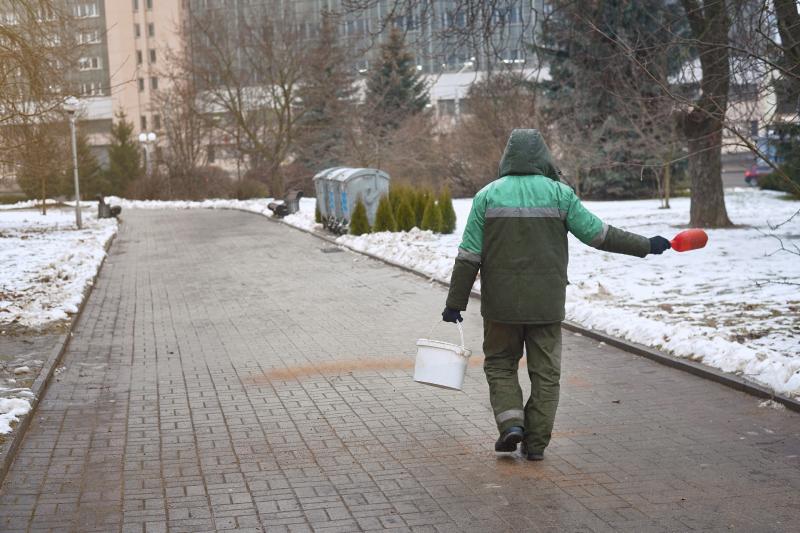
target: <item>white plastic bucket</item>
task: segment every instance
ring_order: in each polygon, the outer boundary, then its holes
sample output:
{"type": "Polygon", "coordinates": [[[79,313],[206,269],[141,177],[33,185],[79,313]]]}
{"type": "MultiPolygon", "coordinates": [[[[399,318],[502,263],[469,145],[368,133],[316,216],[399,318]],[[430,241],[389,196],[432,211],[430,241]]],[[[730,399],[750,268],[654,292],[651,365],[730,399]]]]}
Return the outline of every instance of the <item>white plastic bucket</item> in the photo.
{"type": "Polygon", "coordinates": [[[463,332],[461,324],[457,323],[461,339],[461,346],[442,341],[421,338],[416,342],[417,348],[414,375],[414,381],[453,390],[461,390],[464,380],[471,351],[464,347],[463,332]]]}

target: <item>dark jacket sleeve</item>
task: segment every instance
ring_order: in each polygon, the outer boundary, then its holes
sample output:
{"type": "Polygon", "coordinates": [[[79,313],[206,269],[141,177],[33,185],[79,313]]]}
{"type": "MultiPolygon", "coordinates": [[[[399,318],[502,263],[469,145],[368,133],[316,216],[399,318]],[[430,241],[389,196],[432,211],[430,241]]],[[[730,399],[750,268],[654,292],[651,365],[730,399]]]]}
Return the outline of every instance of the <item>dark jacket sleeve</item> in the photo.
{"type": "Polygon", "coordinates": [[[645,257],[650,251],[649,239],[643,236],[616,228],[605,223],[592,213],[586,209],[571,189],[565,186],[563,190],[566,197],[567,210],[566,217],[566,222],[568,230],[584,243],[601,250],[616,253],[645,257]]]}
{"type": "Polygon", "coordinates": [[[480,267],[480,263],[469,259],[458,257],[455,261],[450,283],[450,287],[446,303],[447,308],[456,309],[461,311],[466,310],[472,287],[475,281],[480,267]]]}
{"type": "Polygon", "coordinates": [[[466,309],[470,294],[481,265],[481,254],[483,239],[483,231],[485,216],[485,196],[481,191],[473,201],[472,207],[454,265],[446,306],[452,309],[462,310],[466,309]]]}
{"type": "Polygon", "coordinates": [[[650,241],[646,237],[611,226],[607,226],[607,233],[605,239],[596,248],[605,251],[641,257],[648,255],[650,250],[650,241]]]}

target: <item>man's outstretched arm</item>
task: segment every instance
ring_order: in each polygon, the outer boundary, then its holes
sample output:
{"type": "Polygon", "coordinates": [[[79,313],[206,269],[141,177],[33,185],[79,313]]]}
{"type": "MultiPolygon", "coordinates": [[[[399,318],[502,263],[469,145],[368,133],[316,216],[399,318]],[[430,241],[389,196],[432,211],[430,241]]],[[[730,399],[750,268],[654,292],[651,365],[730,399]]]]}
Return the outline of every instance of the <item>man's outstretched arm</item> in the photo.
{"type": "Polygon", "coordinates": [[[580,240],[588,245],[604,251],[643,257],[649,254],[660,254],[670,247],[668,239],[658,236],[649,238],[608,225],[585,208],[573,191],[565,186],[567,211],[566,218],[567,229],[580,240]]]}

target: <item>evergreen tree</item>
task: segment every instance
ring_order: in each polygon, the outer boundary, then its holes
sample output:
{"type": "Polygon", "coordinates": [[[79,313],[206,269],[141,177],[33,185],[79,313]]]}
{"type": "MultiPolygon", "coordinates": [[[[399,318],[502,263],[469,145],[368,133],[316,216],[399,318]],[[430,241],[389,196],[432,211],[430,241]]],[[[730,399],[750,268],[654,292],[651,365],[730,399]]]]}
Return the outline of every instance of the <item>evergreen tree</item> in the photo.
{"type": "Polygon", "coordinates": [[[353,211],[349,226],[350,233],[354,235],[362,235],[370,232],[370,227],[365,206],[361,199],[359,198],[353,211]]]}
{"type": "MultiPolygon", "coordinates": [[[[82,199],[94,199],[98,194],[105,195],[109,192],[106,176],[96,158],[91,151],[87,136],[79,128],[76,138],[80,190],[82,199]]],[[[60,194],[70,199],[74,199],[74,177],[72,160],[70,156],[67,168],[65,168],[59,184],[59,190],[60,194]]]]}
{"type": "Polygon", "coordinates": [[[395,129],[407,118],[423,111],[429,102],[428,88],[416,67],[413,55],[406,49],[403,32],[395,28],[390,33],[386,42],[381,45],[379,61],[367,80],[366,103],[366,117],[369,127],[385,132],[395,129]]]}
{"type": "Polygon", "coordinates": [[[133,124],[127,121],[124,112],[119,112],[116,116],[116,120],[111,129],[111,143],[108,150],[109,160],[109,167],[107,171],[107,179],[110,193],[119,196],[124,196],[127,192],[129,185],[144,175],[140,159],[140,149],[133,135],[134,128],[133,124]]]}
{"type": "Polygon", "coordinates": [[[415,226],[422,228],[422,222],[426,206],[430,195],[428,191],[424,189],[420,189],[412,192],[413,198],[413,206],[415,217],[415,226]]]}
{"type": "Polygon", "coordinates": [[[682,55],[676,41],[684,38],[687,25],[670,1],[662,0],[644,0],[637,2],[618,0],[589,3],[552,0],[553,14],[543,25],[543,47],[538,48],[547,58],[552,79],[543,83],[540,102],[544,120],[559,138],[558,144],[564,152],[563,161],[578,193],[589,197],[629,198],[653,194],[653,180],[642,180],[642,164],[656,166],[662,164],[679,143],[673,132],[674,117],[670,115],[675,109],[661,98],[661,88],[689,57],[682,55]],[[635,43],[636,55],[629,59],[622,54],[624,43],[635,43]],[[661,79],[654,79],[639,66],[644,64],[661,79]]]}
{"type": "Polygon", "coordinates": [[[381,232],[386,231],[393,232],[397,230],[397,226],[388,195],[381,196],[375,216],[375,223],[373,229],[374,232],[381,232]]]}
{"type": "Polygon", "coordinates": [[[346,143],[345,132],[350,128],[355,116],[355,80],[345,48],[339,42],[335,20],[330,14],[324,12],[318,38],[309,50],[309,58],[306,68],[305,81],[298,89],[299,98],[298,111],[302,116],[298,122],[297,161],[310,170],[312,174],[319,170],[331,167],[344,165],[346,156],[346,143]]]}
{"type": "Polygon", "coordinates": [[[456,214],[454,209],[449,187],[445,186],[440,195],[438,201],[438,205],[442,214],[442,227],[441,232],[445,234],[452,234],[456,228],[456,214]]]}
{"type": "Polygon", "coordinates": [[[407,196],[402,199],[398,208],[396,217],[397,227],[398,231],[409,231],[416,226],[416,219],[413,208],[412,209],[410,198],[407,196]]]}
{"type": "Polygon", "coordinates": [[[404,185],[394,185],[394,184],[390,187],[389,194],[389,199],[396,218],[397,216],[398,210],[401,203],[408,193],[408,187],[404,185]]]}
{"type": "Polygon", "coordinates": [[[441,210],[437,205],[433,196],[434,195],[430,195],[427,200],[421,225],[422,230],[429,230],[439,234],[442,230],[443,223],[441,210]]]}
{"type": "Polygon", "coordinates": [[[17,170],[17,183],[28,198],[42,200],[43,213],[47,213],[44,200],[60,195],[67,164],[71,170],[72,159],[71,152],[67,145],[68,131],[56,127],[55,132],[48,126],[34,125],[25,131],[25,142],[20,151],[16,154],[17,170]]]}

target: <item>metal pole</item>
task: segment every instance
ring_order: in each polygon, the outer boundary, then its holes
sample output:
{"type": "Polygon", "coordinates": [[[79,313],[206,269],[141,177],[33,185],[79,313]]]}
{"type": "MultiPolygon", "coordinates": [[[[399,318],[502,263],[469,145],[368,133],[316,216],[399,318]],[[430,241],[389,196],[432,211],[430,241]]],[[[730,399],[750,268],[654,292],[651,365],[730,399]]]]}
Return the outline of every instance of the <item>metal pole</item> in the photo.
{"type": "Polygon", "coordinates": [[[71,137],[73,157],[74,175],[75,203],[76,224],[78,229],[82,229],[82,225],[80,201],[79,176],[78,166],[77,145],[76,137],[75,118],[74,116],[70,116],[70,121],[71,137]]]}

